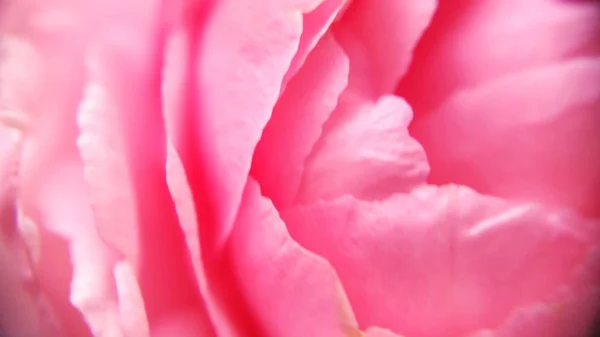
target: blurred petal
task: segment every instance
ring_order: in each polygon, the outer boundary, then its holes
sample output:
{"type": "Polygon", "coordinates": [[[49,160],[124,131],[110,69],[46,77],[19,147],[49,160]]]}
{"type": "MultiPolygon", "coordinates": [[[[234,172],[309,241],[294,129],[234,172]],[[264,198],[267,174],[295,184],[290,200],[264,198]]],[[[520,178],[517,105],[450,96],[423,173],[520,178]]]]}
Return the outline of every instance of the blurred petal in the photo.
{"type": "Polygon", "coordinates": [[[168,137],[181,160],[194,200],[198,218],[200,249],[206,272],[207,284],[200,283],[210,316],[219,335],[244,335],[245,331],[253,331],[255,323],[242,303],[234,284],[229,284],[230,272],[222,263],[221,250],[229,235],[249,173],[253,152],[280,94],[283,79],[298,48],[302,27],[303,14],[314,10],[323,1],[266,1],[258,7],[254,1],[223,1],[192,7],[185,11],[175,31],[170,37],[171,44],[164,73],[163,96],[165,100],[165,117],[168,137]]]}
{"type": "Polygon", "coordinates": [[[587,214],[600,215],[600,112],[600,58],[581,58],[508,75],[467,90],[458,92],[438,110],[415,124],[414,135],[424,145],[432,168],[431,181],[435,183],[462,183],[483,192],[514,199],[531,200],[552,205],[573,207],[587,214]]]}
{"type": "Polygon", "coordinates": [[[292,79],[275,106],[272,116],[264,131],[253,158],[252,175],[260,182],[263,193],[272,199],[274,204],[279,208],[289,205],[297,194],[301,180],[305,160],[321,134],[323,125],[335,107],[340,94],[347,84],[348,72],[348,58],[330,34],[326,34],[311,53],[303,66],[292,79]]]}
{"type": "Polygon", "coordinates": [[[116,264],[113,271],[115,280],[119,303],[119,311],[121,326],[126,337],[150,337],[149,328],[145,310],[144,301],[137,280],[135,270],[131,267],[129,263],[121,261],[116,264]]]}
{"type": "Polygon", "coordinates": [[[412,117],[412,111],[403,99],[390,95],[382,97],[376,104],[363,104],[336,127],[328,130],[321,137],[319,146],[307,160],[298,201],[305,203],[321,199],[328,199],[345,194],[351,194],[360,199],[378,199],[397,192],[407,192],[424,182],[428,173],[427,159],[421,145],[411,138],[407,129],[412,117]]]}
{"type": "Polygon", "coordinates": [[[260,195],[260,191],[256,182],[249,180],[229,246],[230,257],[233,272],[248,304],[259,323],[264,336],[302,337],[307,336],[345,336],[356,327],[353,315],[335,273],[327,262],[302,248],[290,238],[276,210],[268,200],[260,195]]]}
{"type": "Polygon", "coordinates": [[[114,258],[97,236],[83,181],[82,170],[75,145],[76,130],[75,119],[76,106],[79,98],[83,70],[81,60],[82,47],[81,30],[72,30],[70,25],[63,26],[44,23],[41,18],[64,13],[67,17],[75,11],[65,3],[58,1],[50,5],[24,1],[12,17],[14,26],[9,27],[7,51],[8,62],[3,70],[3,84],[8,85],[11,90],[3,90],[2,105],[11,114],[19,116],[23,122],[20,127],[25,135],[19,169],[19,189],[23,215],[40,227],[38,242],[39,258],[35,267],[40,289],[48,298],[56,310],[59,319],[68,332],[82,336],[89,336],[91,331],[98,336],[120,331],[118,324],[104,319],[113,315],[116,302],[111,271],[114,258]]]}
{"type": "Polygon", "coordinates": [[[570,212],[553,212],[532,204],[518,204],[480,195],[466,188],[453,186],[439,187],[427,186],[408,194],[396,195],[382,202],[366,202],[347,197],[289,209],[282,214],[292,236],[302,245],[331,262],[341,279],[361,326],[380,326],[408,336],[461,336],[485,327],[494,327],[503,322],[514,309],[539,301],[549,301],[562,284],[572,284],[577,266],[584,262],[592,246],[599,244],[597,232],[592,230],[599,222],[585,221],[570,212]]]}
{"type": "Polygon", "coordinates": [[[93,202],[98,229],[104,240],[120,253],[135,269],[144,301],[151,332],[159,328],[160,322],[179,310],[196,310],[204,320],[208,320],[199,293],[184,235],[179,223],[174,202],[167,185],[167,143],[161,109],[160,90],[160,75],[163,49],[160,2],[111,2],[88,3],[87,13],[95,33],[86,54],[88,81],[84,99],[78,117],[81,133],[78,144],[86,165],[86,176],[93,202]],[[98,20],[91,13],[111,13],[111,15],[98,15],[105,20],[98,20]]]}

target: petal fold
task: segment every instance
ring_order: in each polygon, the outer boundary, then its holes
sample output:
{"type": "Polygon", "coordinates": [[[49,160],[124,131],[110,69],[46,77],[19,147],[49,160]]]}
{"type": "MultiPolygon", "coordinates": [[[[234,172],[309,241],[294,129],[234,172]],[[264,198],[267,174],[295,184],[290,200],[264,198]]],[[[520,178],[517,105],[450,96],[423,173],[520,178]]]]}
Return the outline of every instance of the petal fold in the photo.
{"type": "Polygon", "coordinates": [[[348,58],[329,32],[319,42],[298,72],[291,80],[275,106],[272,116],[264,131],[253,157],[252,176],[258,180],[265,195],[271,198],[278,208],[290,205],[294,200],[301,182],[304,165],[304,161],[321,135],[323,125],[335,108],[340,94],[347,85],[348,71],[348,58]]]}
{"type": "Polygon", "coordinates": [[[332,126],[335,116],[329,120],[329,127],[321,137],[311,156],[307,159],[301,187],[297,200],[304,203],[321,199],[329,199],[345,194],[350,194],[360,199],[380,199],[397,192],[408,192],[413,188],[424,183],[428,173],[428,165],[424,150],[408,133],[408,125],[412,118],[412,112],[406,101],[392,95],[383,97],[374,104],[364,103],[354,111],[350,111],[344,118],[335,120],[336,124],[332,126]]]}
{"type": "MultiPolygon", "coordinates": [[[[582,287],[575,280],[577,268],[600,242],[597,229],[598,221],[585,220],[570,211],[552,211],[535,204],[514,203],[478,194],[468,188],[457,186],[424,186],[408,194],[398,194],[380,202],[360,201],[348,196],[286,210],[282,215],[293,238],[303,246],[328,260],[336,270],[347,292],[360,326],[379,326],[407,336],[463,336],[485,327],[494,328],[504,321],[514,309],[540,301],[550,301],[563,285],[570,285],[577,290],[582,287]]],[[[599,284],[596,276],[592,283],[599,284]]]]}
{"type": "Polygon", "coordinates": [[[441,184],[450,182],[465,184],[482,192],[513,199],[530,200],[558,207],[573,207],[588,215],[598,215],[600,211],[600,116],[600,58],[579,58],[560,63],[503,76],[476,87],[457,92],[436,111],[415,123],[413,134],[424,146],[432,168],[431,182],[441,184]]]}
{"type": "Polygon", "coordinates": [[[261,325],[263,336],[284,336],[288,337],[301,336],[346,336],[346,333],[356,327],[353,315],[334,271],[327,262],[299,246],[288,234],[283,223],[270,201],[260,195],[258,184],[254,181],[250,180],[246,188],[242,204],[229,245],[230,260],[233,272],[253,314],[261,325]]]}

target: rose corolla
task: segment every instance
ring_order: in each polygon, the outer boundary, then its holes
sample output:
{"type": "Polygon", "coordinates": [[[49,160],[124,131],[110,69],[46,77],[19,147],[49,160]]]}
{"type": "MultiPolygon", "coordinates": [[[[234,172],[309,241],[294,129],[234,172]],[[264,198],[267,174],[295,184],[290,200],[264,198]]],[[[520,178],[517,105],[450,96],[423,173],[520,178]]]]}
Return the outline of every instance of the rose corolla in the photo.
{"type": "Polygon", "coordinates": [[[154,336],[274,336],[461,337],[584,336],[592,323],[600,295],[597,275],[600,246],[600,6],[594,1],[527,0],[220,0],[128,1],[106,0],[9,0],[1,3],[2,56],[0,150],[0,198],[2,285],[2,327],[9,336],[139,337],[154,336]]]}

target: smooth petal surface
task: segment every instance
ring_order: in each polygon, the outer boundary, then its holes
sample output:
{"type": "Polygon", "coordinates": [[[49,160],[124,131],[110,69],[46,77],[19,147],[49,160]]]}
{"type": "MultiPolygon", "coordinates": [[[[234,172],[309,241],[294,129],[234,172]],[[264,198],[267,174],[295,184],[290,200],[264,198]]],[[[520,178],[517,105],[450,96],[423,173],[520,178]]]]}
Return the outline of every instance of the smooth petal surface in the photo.
{"type": "Polygon", "coordinates": [[[8,127],[4,125],[0,124],[0,205],[1,205],[8,201],[9,196],[12,196],[14,188],[14,178],[17,172],[20,144],[22,138],[20,134],[17,130],[8,127]]]}
{"type": "Polygon", "coordinates": [[[0,317],[0,335],[10,337],[14,336],[25,337],[51,337],[58,336],[63,332],[52,322],[48,322],[40,310],[40,304],[27,286],[20,272],[20,267],[14,256],[6,247],[7,242],[0,236],[0,266],[2,270],[2,276],[0,279],[0,311],[2,314],[0,317]]]}
{"type": "Polygon", "coordinates": [[[149,337],[150,333],[145,308],[143,297],[137,280],[137,276],[134,268],[127,262],[122,261],[115,264],[113,272],[119,303],[119,318],[124,336],[129,337],[149,337]]]}
{"type": "Polygon", "coordinates": [[[589,215],[598,215],[600,211],[600,97],[600,58],[579,58],[557,64],[516,73],[493,80],[474,88],[458,92],[439,109],[416,123],[412,134],[424,145],[432,168],[431,181],[435,183],[455,182],[468,185],[482,192],[513,199],[531,200],[552,205],[573,207],[589,215]]]}
{"type": "Polygon", "coordinates": [[[250,180],[246,188],[242,204],[228,248],[232,268],[244,297],[260,325],[261,332],[246,332],[253,335],[294,337],[315,336],[348,336],[351,331],[356,331],[356,323],[335,273],[327,262],[302,248],[291,239],[275,209],[268,199],[261,196],[259,188],[255,181],[250,180]]]}
{"type": "Polygon", "coordinates": [[[425,337],[434,336],[461,336],[485,328],[494,328],[503,322],[514,309],[540,301],[550,301],[563,283],[578,288],[574,278],[577,267],[585,261],[593,246],[599,243],[597,232],[592,230],[599,223],[583,220],[571,212],[550,210],[531,204],[518,204],[480,195],[465,187],[451,186],[438,187],[426,186],[407,194],[396,195],[382,202],[367,202],[345,197],[290,209],[282,214],[291,234],[300,244],[330,261],[341,279],[361,326],[379,326],[407,336],[425,337]]]}
{"type": "Polygon", "coordinates": [[[556,296],[548,303],[539,302],[516,309],[511,314],[503,323],[494,330],[488,329],[479,331],[468,337],[504,337],[527,336],[546,336],[550,337],[571,336],[594,336],[598,333],[591,330],[597,322],[597,315],[600,308],[600,290],[598,286],[598,277],[600,269],[600,249],[595,247],[584,262],[577,268],[574,279],[575,281],[572,287],[562,287],[556,296]]]}
{"type": "Polygon", "coordinates": [[[321,199],[328,199],[345,194],[351,194],[360,199],[379,199],[396,192],[407,192],[424,182],[428,173],[428,165],[424,150],[408,133],[408,125],[412,118],[412,111],[403,99],[390,95],[382,97],[376,104],[365,104],[342,122],[322,135],[319,146],[306,163],[302,184],[297,200],[303,203],[321,199]]]}
{"type": "Polygon", "coordinates": [[[366,83],[362,83],[359,85],[369,86],[372,94],[377,95],[387,94],[394,90],[398,83],[399,79],[403,76],[412,60],[413,50],[426,28],[430,23],[438,5],[438,1],[432,0],[381,0],[377,1],[363,0],[354,0],[350,5],[339,22],[334,27],[334,34],[350,55],[361,54],[365,57],[367,64],[355,64],[359,67],[367,67],[370,76],[364,79],[366,83]]]}
{"type": "Polygon", "coordinates": [[[403,337],[395,334],[390,331],[390,330],[379,328],[370,328],[366,330],[365,335],[367,337],[403,337]]]}
{"type": "Polygon", "coordinates": [[[307,57],[312,51],[329,28],[331,24],[342,9],[349,4],[349,0],[325,0],[313,10],[303,15],[302,28],[302,32],[299,43],[298,49],[283,80],[283,87],[285,88],[290,79],[295,76],[297,72],[303,65],[307,57]]]}
{"type": "Polygon", "coordinates": [[[500,2],[469,0],[465,1],[440,1],[440,6],[432,25],[425,34],[415,52],[415,56],[409,72],[400,85],[398,93],[409,101],[415,110],[417,115],[426,114],[437,107],[456,90],[472,87],[507,73],[517,72],[533,67],[543,66],[581,56],[597,55],[600,50],[600,6],[597,1],[509,0],[500,2]]]}
{"type": "Polygon", "coordinates": [[[412,117],[411,109],[400,99],[384,96],[391,91],[410,62],[412,51],[421,33],[429,23],[436,7],[433,1],[420,2],[404,1],[396,2],[386,1],[374,3],[363,1],[353,1],[340,20],[333,25],[332,32],[348,57],[350,65],[348,85],[340,97],[336,108],[324,125],[321,136],[305,161],[303,179],[297,200],[303,202],[334,197],[343,194],[350,194],[370,199],[383,197],[393,192],[406,191],[423,182],[428,171],[423,150],[405,131],[412,117]],[[403,29],[391,26],[400,22],[403,29]],[[344,172],[340,176],[339,167],[345,167],[344,172]],[[395,46],[393,50],[385,50],[389,46],[395,46]],[[407,19],[398,21],[398,17],[407,19]]]}
{"type": "Polygon", "coordinates": [[[330,34],[326,34],[319,42],[302,67],[292,79],[275,106],[272,117],[266,127],[254,154],[251,175],[259,181],[263,193],[272,199],[274,204],[279,208],[290,205],[298,192],[304,167],[304,162],[321,134],[323,125],[335,108],[340,94],[347,84],[349,66],[347,56],[330,34]]]}

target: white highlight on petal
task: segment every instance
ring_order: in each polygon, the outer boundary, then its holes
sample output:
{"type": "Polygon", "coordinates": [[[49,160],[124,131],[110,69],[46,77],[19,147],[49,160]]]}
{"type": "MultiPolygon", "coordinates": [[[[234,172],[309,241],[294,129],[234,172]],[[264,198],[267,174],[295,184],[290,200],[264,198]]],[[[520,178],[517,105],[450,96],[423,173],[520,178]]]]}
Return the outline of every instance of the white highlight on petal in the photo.
{"type": "Polygon", "coordinates": [[[476,236],[480,235],[485,232],[501,226],[505,227],[507,222],[514,220],[520,220],[525,213],[531,210],[531,205],[523,205],[517,207],[511,208],[504,212],[492,217],[486,218],[479,222],[468,231],[468,236],[476,236]]]}
{"type": "Polygon", "coordinates": [[[121,320],[121,324],[123,331],[127,337],[149,337],[150,335],[148,323],[145,311],[144,302],[136,277],[135,272],[129,263],[122,261],[117,263],[114,269],[114,273],[119,301],[119,309],[121,320]]]}

